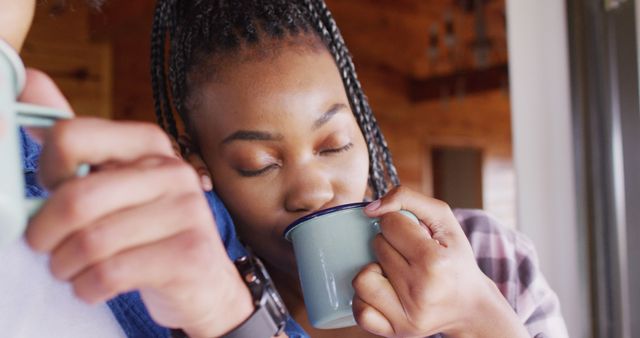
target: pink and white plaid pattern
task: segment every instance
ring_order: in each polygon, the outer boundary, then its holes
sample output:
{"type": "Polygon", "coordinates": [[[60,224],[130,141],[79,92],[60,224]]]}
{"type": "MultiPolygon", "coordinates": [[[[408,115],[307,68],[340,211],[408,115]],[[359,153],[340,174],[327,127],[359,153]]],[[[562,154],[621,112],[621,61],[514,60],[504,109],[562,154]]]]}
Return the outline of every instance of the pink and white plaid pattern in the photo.
{"type": "MultiPolygon", "coordinates": [[[[560,306],[557,296],[548,284],[538,267],[537,255],[533,245],[524,235],[503,226],[495,219],[483,211],[475,210],[458,209],[453,211],[470,242],[480,268],[488,277],[494,281],[501,292],[515,311],[533,338],[568,338],[568,333],[560,311],[560,306]]],[[[431,338],[442,337],[442,335],[436,335],[431,338]]]]}

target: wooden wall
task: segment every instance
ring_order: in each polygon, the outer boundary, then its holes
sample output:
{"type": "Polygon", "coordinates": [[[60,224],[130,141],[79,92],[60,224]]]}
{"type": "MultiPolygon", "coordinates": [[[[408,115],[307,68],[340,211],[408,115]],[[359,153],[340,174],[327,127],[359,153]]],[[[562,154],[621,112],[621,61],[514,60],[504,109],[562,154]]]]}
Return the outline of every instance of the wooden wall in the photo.
{"type": "Polygon", "coordinates": [[[152,20],[155,1],[151,0],[109,0],[100,13],[94,13],[91,17],[91,28],[94,39],[110,44],[112,48],[114,61],[112,70],[113,80],[113,101],[114,111],[113,118],[119,120],[135,120],[155,122],[150,77],[150,40],[152,20]]]}
{"type": "Polygon", "coordinates": [[[393,86],[386,82],[384,74],[379,70],[359,67],[359,75],[365,91],[369,97],[371,105],[391,148],[403,184],[431,195],[433,191],[430,154],[432,147],[450,146],[480,148],[483,152],[483,207],[509,226],[515,226],[516,217],[515,202],[515,174],[512,155],[510,105],[508,92],[497,90],[460,99],[453,97],[413,104],[407,97],[393,94],[393,86]]]}
{"type": "Polygon", "coordinates": [[[103,117],[109,119],[112,115],[112,62],[111,45],[107,42],[97,42],[91,38],[89,23],[90,14],[87,7],[74,1],[64,6],[58,1],[53,0],[45,2],[39,2],[36,12],[34,24],[21,53],[26,66],[36,68],[45,71],[56,81],[78,115],[103,117]]]}

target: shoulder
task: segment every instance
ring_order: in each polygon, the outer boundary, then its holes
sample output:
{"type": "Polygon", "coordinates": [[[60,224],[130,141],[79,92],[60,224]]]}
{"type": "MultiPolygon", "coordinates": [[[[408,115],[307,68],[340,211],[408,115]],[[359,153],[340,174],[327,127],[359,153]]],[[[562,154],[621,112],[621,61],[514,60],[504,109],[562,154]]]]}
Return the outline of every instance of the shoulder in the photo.
{"type": "Polygon", "coordinates": [[[471,244],[477,257],[494,257],[499,256],[507,258],[521,259],[525,256],[535,258],[536,254],[534,244],[523,234],[514,229],[505,226],[493,216],[483,210],[469,209],[454,209],[454,214],[471,244]],[[518,257],[510,255],[518,253],[518,257]]]}
{"type": "Polygon", "coordinates": [[[480,269],[490,278],[494,281],[510,303],[515,303],[519,293],[530,286],[538,273],[537,255],[533,243],[525,236],[514,229],[503,226],[496,218],[481,210],[456,209],[454,214],[466,235],[470,243],[480,269]]]}
{"type": "Polygon", "coordinates": [[[234,223],[229,213],[221,200],[215,192],[211,191],[204,193],[214,217],[217,229],[224,244],[228,254],[231,259],[234,260],[246,254],[246,251],[238,239],[237,236],[234,223]]]}
{"type": "Polygon", "coordinates": [[[481,210],[461,210],[454,210],[455,216],[463,229],[470,243],[479,266],[483,273],[492,280],[523,322],[531,335],[537,337],[567,337],[566,328],[560,310],[560,305],[555,292],[551,289],[539,268],[536,250],[533,244],[527,237],[515,230],[504,226],[492,216],[481,210]]]}

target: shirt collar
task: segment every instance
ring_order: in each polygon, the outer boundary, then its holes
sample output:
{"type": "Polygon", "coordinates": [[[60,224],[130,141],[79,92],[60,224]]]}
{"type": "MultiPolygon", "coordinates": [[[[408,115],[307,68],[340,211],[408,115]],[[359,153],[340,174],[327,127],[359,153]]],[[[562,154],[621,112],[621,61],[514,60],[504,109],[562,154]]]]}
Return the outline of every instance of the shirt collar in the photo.
{"type": "Polygon", "coordinates": [[[22,127],[20,129],[20,136],[22,147],[22,161],[23,171],[28,172],[36,172],[38,168],[38,161],[40,154],[41,150],[41,146],[30,137],[22,127]]]}

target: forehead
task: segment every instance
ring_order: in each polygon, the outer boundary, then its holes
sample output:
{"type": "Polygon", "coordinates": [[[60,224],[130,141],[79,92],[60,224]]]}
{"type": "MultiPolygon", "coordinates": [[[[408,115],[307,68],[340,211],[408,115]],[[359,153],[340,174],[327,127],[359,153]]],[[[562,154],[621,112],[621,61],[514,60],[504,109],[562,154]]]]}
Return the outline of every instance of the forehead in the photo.
{"type": "Polygon", "coordinates": [[[199,94],[200,102],[192,112],[195,122],[204,115],[208,121],[214,119],[219,127],[234,128],[250,126],[276,118],[300,117],[300,115],[310,115],[314,118],[335,103],[342,103],[348,106],[348,102],[340,74],[333,58],[326,49],[293,48],[282,48],[276,53],[267,57],[254,58],[240,57],[234,62],[229,62],[217,72],[215,78],[203,85],[199,94]]]}

